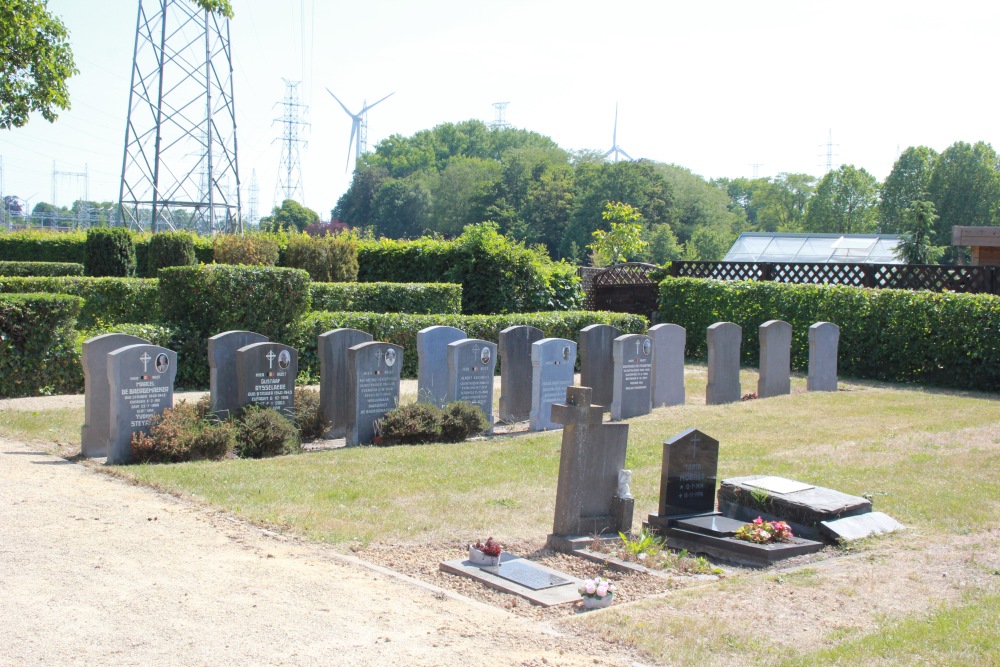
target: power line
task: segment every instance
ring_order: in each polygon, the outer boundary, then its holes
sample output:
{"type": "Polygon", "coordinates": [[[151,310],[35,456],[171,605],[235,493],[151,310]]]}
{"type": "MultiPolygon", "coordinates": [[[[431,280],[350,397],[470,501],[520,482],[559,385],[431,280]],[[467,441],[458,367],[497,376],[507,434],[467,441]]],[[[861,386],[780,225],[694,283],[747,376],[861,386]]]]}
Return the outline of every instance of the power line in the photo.
{"type": "Polygon", "coordinates": [[[304,203],[304,189],[302,178],[300,152],[300,144],[306,145],[305,140],[299,138],[299,127],[310,125],[301,118],[309,108],[298,101],[298,85],[302,82],[283,79],[286,86],[286,95],[280,104],[284,110],[283,115],[272,120],[282,124],[282,150],[275,190],[274,205],[279,205],[281,201],[291,199],[300,203],[304,203]]]}

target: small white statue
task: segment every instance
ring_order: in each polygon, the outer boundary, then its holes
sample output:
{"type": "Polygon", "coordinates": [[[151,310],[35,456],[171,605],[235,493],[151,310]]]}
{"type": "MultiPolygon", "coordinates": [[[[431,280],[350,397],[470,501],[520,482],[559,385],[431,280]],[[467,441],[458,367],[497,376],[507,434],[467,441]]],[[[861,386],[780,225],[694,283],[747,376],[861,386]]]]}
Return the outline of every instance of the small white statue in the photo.
{"type": "Polygon", "coordinates": [[[630,485],[632,477],[632,470],[620,469],[618,475],[618,484],[617,497],[624,499],[632,499],[633,497],[630,490],[630,485]]]}

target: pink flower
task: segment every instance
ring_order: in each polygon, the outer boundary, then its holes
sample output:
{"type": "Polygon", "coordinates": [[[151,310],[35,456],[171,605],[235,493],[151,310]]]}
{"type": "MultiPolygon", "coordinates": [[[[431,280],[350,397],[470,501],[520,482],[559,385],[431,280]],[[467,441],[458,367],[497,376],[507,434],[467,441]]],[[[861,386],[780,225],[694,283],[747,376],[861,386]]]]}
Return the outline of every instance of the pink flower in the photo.
{"type": "Polygon", "coordinates": [[[584,585],[586,591],[588,595],[592,595],[597,591],[597,587],[594,581],[588,578],[584,585]]]}
{"type": "Polygon", "coordinates": [[[603,582],[596,588],[596,593],[598,597],[605,597],[608,593],[608,587],[607,582],[603,582]]]}

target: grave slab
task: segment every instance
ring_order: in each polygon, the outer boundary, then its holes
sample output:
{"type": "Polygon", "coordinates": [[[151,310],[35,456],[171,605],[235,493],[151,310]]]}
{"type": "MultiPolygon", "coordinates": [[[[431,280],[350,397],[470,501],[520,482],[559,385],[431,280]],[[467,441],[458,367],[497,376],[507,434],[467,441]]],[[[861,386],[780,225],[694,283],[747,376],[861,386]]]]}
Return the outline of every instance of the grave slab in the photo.
{"type": "Polygon", "coordinates": [[[684,519],[678,519],[674,525],[680,529],[687,530],[717,537],[732,537],[740,527],[742,527],[746,522],[733,519],[718,515],[714,515],[701,516],[684,519]]]}
{"type": "Polygon", "coordinates": [[[881,512],[871,512],[864,514],[844,518],[836,520],[820,522],[820,533],[833,540],[850,541],[865,538],[870,536],[889,533],[905,529],[903,525],[891,517],[881,512]]]}
{"type": "Polygon", "coordinates": [[[317,337],[317,351],[320,361],[320,385],[321,405],[324,415],[332,423],[326,437],[333,438],[345,437],[347,431],[348,415],[348,402],[351,397],[348,358],[348,349],[359,344],[373,341],[373,337],[366,332],[349,328],[339,328],[325,332],[317,337]]]}
{"type": "Polygon", "coordinates": [[[500,565],[495,567],[484,567],[473,565],[467,560],[456,560],[441,562],[439,568],[443,572],[471,578],[495,590],[516,595],[536,605],[547,607],[569,603],[574,603],[582,599],[577,590],[583,580],[537,563],[503,552],[500,565]],[[499,574],[509,567],[513,577],[520,578],[531,586],[517,582],[499,574]],[[567,583],[551,585],[553,580],[561,580],[567,583]],[[538,589],[530,587],[541,584],[550,584],[538,589]]]}
{"type": "Polygon", "coordinates": [[[621,335],[620,329],[610,325],[594,324],[580,330],[578,338],[578,347],[581,364],[581,386],[590,387],[593,391],[593,402],[603,407],[604,411],[609,411],[613,396],[614,374],[613,341],[621,335]]]}
{"type": "Polygon", "coordinates": [[[223,420],[234,415],[239,406],[237,389],[236,353],[240,348],[256,343],[269,341],[268,337],[251,331],[234,330],[216,334],[208,339],[208,358],[210,370],[210,391],[212,412],[223,420]]]}
{"type": "Polygon", "coordinates": [[[417,332],[416,342],[418,359],[418,401],[432,403],[441,408],[447,402],[449,373],[448,360],[448,345],[453,342],[467,338],[465,332],[454,327],[437,325],[425,328],[417,332]]]}
{"type": "Polygon", "coordinates": [[[767,476],[748,482],[748,485],[767,491],[771,493],[784,494],[793,493],[815,488],[815,486],[780,477],[772,476],[767,476]]]}
{"type": "Polygon", "coordinates": [[[520,325],[506,328],[499,332],[497,351],[501,361],[501,392],[499,402],[499,421],[511,423],[529,419],[532,403],[532,347],[534,343],[543,339],[544,335],[542,331],[534,327],[520,325]]]}
{"type": "Polygon", "coordinates": [[[821,542],[795,537],[787,542],[778,542],[766,544],[758,544],[729,537],[719,537],[674,527],[668,532],[667,544],[670,548],[687,550],[692,553],[702,553],[729,562],[751,567],[765,567],[784,559],[820,551],[825,545],[821,542]]]}
{"type": "Polygon", "coordinates": [[[117,349],[136,344],[149,344],[148,340],[127,334],[111,333],[91,338],[85,341],[82,346],[81,360],[85,381],[85,421],[81,429],[81,443],[82,455],[87,458],[104,457],[108,456],[108,446],[110,435],[111,401],[108,373],[108,354],[117,349]]]}

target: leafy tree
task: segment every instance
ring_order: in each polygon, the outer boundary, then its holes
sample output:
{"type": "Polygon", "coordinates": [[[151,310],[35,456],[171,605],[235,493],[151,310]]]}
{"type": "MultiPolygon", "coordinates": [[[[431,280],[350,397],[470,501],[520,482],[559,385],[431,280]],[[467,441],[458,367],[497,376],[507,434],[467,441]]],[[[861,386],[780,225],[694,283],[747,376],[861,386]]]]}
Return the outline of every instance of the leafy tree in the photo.
{"type": "Polygon", "coordinates": [[[644,229],[644,239],[647,243],[642,259],[651,263],[661,265],[673,260],[680,259],[684,253],[683,245],[679,243],[668,223],[662,223],[649,228],[644,229]]]}
{"type": "Polygon", "coordinates": [[[638,254],[648,243],[642,239],[642,214],[629,204],[617,202],[608,202],[602,215],[602,219],[610,223],[610,230],[597,230],[592,233],[594,240],[588,247],[591,251],[594,266],[605,266],[617,262],[624,262],[638,254]]]}
{"type": "Polygon", "coordinates": [[[777,231],[794,232],[801,231],[808,204],[816,190],[816,178],[810,175],[801,173],[781,173],[773,181],[766,178],[754,192],[754,198],[757,220],[756,231],[777,231]]]}
{"type": "Polygon", "coordinates": [[[896,161],[881,190],[878,212],[878,228],[880,232],[895,233],[903,228],[904,212],[916,201],[926,196],[937,153],[933,149],[923,146],[914,147],[910,146],[904,151],[896,161]]]}
{"type": "Polygon", "coordinates": [[[379,188],[372,205],[372,216],[378,221],[377,232],[388,239],[417,238],[428,225],[431,207],[431,193],[419,178],[410,177],[405,179],[389,179],[379,188]]]}
{"type": "Polygon", "coordinates": [[[703,226],[718,227],[731,230],[741,223],[741,217],[729,209],[729,201],[725,192],[707,182],[703,178],[680,166],[664,164],[655,164],[656,170],[665,177],[670,186],[673,197],[672,216],[670,223],[670,228],[681,242],[687,241],[695,229],[703,226]]]}
{"type": "Polygon", "coordinates": [[[31,112],[38,111],[46,121],[53,122],[57,119],[56,109],[70,109],[67,79],[78,73],[68,41],[68,32],[60,19],[49,13],[44,0],[6,0],[0,4],[0,128],[22,127],[27,123],[31,112]]]}
{"type": "Polygon", "coordinates": [[[689,240],[684,246],[684,258],[690,260],[715,261],[721,260],[732,246],[736,238],[736,234],[721,228],[701,227],[696,229],[689,240]]]}
{"type": "Polygon", "coordinates": [[[863,168],[859,169],[851,165],[843,165],[839,169],[828,172],[820,182],[814,197],[810,200],[803,223],[804,231],[818,233],[863,234],[875,232],[877,221],[876,217],[879,185],[876,179],[863,168]]]}
{"type": "Polygon", "coordinates": [[[275,207],[271,215],[261,218],[260,223],[261,230],[274,232],[283,231],[291,231],[304,232],[305,228],[319,221],[319,214],[293,200],[287,199],[282,202],[281,207],[275,207]]]}
{"type": "Polygon", "coordinates": [[[895,249],[896,256],[908,264],[932,264],[937,262],[944,252],[944,248],[932,245],[932,238],[934,234],[937,217],[932,202],[919,200],[913,202],[903,213],[903,220],[900,231],[903,238],[895,249]]]}
{"type": "Polygon", "coordinates": [[[1000,216],[1000,177],[997,154],[989,144],[980,141],[974,145],[958,141],[938,156],[927,189],[927,199],[933,203],[939,218],[935,226],[934,245],[947,246],[951,243],[951,228],[956,225],[979,226],[995,226],[1000,216]]]}
{"type": "Polygon", "coordinates": [[[230,0],[195,0],[198,5],[203,9],[210,12],[217,13],[227,18],[232,19],[234,15],[230,0]]]}

